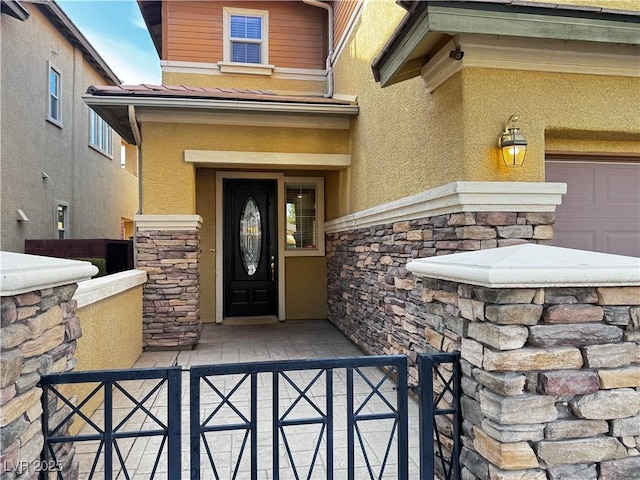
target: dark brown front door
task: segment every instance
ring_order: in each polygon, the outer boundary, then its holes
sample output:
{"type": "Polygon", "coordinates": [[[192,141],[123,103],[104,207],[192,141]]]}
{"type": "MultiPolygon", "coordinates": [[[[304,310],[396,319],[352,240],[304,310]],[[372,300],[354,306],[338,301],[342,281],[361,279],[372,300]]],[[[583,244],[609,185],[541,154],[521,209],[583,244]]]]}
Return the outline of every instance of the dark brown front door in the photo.
{"type": "Polygon", "coordinates": [[[224,180],[223,220],[224,291],[224,317],[276,315],[278,302],[277,275],[277,198],[275,181],[233,180],[224,180]]]}

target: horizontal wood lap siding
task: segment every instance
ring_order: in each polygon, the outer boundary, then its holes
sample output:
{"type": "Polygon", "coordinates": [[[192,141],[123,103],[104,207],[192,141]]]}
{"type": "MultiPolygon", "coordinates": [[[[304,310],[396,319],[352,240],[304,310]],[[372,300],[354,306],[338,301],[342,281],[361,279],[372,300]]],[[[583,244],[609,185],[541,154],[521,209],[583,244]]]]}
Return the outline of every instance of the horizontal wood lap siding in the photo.
{"type": "Polygon", "coordinates": [[[334,10],[334,43],[337,44],[344,33],[348,24],[349,20],[352,15],[359,0],[337,0],[333,2],[334,10]]]}
{"type": "Polygon", "coordinates": [[[223,16],[222,4],[215,2],[188,1],[184,2],[164,2],[167,6],[167,14],[163,21],[166,25],[167,45],[166,59],[176,61],[207,62],[214,62],[221,61],[223,57],[223,16]]]}
{"type": "Polygon", "coordinates": [[[167,2],[165,20],[166,48],[165,59],[175,61],[214,62],[223,61],[223,6],[269,11],[269,63],[277,67],[311,69],[323,69],[326,55],[326,11],[322,9],[297,2],[278,1],[272,2],[249,2],[186,1],[182,2],[167,2]]]}

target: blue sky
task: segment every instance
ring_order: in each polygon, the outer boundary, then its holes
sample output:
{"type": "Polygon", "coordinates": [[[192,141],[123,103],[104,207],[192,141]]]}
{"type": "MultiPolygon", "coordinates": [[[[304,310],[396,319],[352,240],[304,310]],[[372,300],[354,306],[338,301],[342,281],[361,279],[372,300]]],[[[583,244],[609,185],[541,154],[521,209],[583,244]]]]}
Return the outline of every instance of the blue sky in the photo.
{"type": "Polygon", "coordinates": [[[160,62],[135,0],[57,0],[58,4],[94,47],[124,84],[138,84],[142,83],[161,84],[161,75],[160,62]]]}

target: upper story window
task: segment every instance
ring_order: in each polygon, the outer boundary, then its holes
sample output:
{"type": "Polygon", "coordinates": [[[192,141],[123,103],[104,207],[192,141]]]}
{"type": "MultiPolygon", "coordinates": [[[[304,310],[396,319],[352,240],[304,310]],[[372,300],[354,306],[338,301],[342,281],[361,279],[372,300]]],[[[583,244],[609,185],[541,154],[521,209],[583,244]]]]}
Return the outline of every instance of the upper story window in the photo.
{"type": "Polygon", "coordinates": [[[268,63],[268,11],[224,7],[224,61],[229,62],[264,65],[268,63]]]}
{"type": "Polygon", "coordinates": [[[111,127],[94,111],[90,109],[89,142],[90,146],[111,157],[113,154],[113,135],[111,127]]]}
{"type": "Polygon", "coordinates": [[[61,100],[61,72],[49,62],[48,69],[48,102],[47,119],[52,122],[62,127],[61,100]]]}

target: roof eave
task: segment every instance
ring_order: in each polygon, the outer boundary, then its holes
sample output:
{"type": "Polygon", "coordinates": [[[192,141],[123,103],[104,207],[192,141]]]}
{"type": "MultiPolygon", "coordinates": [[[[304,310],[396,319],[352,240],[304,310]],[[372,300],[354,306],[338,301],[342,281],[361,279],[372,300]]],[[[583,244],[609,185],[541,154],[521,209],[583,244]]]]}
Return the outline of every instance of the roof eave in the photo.
{"type": "Polygon", "coordinates": [[[24,21],[30,16],[29,12],[23,7],[19,1],[15,0],[2,0],[1,5],[1,11],[6,14],[10,16],[19,20],[24,21]]]}
{"type": "Polygon", "coordinates": [[[467,33],[535,38],[542,38],[625,44],[640,44],[640,15],[635,12],[557,7],[552,9],[548,4],[539,6],[514,2],[506,4],[489,1],[481,2],[424,1],[421,8],[416,8],[407,14],[372,65],[375,79],[384,87],[420,75],[420,69],[437,51],[443,43],[442,39],[462,33],[467,33]]]}
{"type": "Polygon", "coordinates": [[[213,112],[250,113],[329,116],[344,117],[356,116],[359,111],[358,105],[317,105],[305,103],[277,102],[218,99],[149,97],[116,96],[114,95],[102,96],[86,94],[81,98],[104,119],[123,138],[129,143],[136,144],[135,139],[128,115],[128,109],[130,105],[137,109],[172,110],[208,110],[213,112]]]}
{"type": "Polygon", "coordinates": [[[160,59],[162,59],[162,35],[161,14],[157,16],[157,10],[162,8],[162,2],[157,0],[137,0],[138,6],[152,41],[160,59]]]}
{"type": "Polygon", "coordinates": [[[79,48],[92,66],[107,82],[117,85],[121,84],[121,81],[109,66],[102,58],[91,44],[59,6],[52,0],[39,3],[35,3],[52,22],[57,29],[69,40],[71,44],[79,48]]]}

